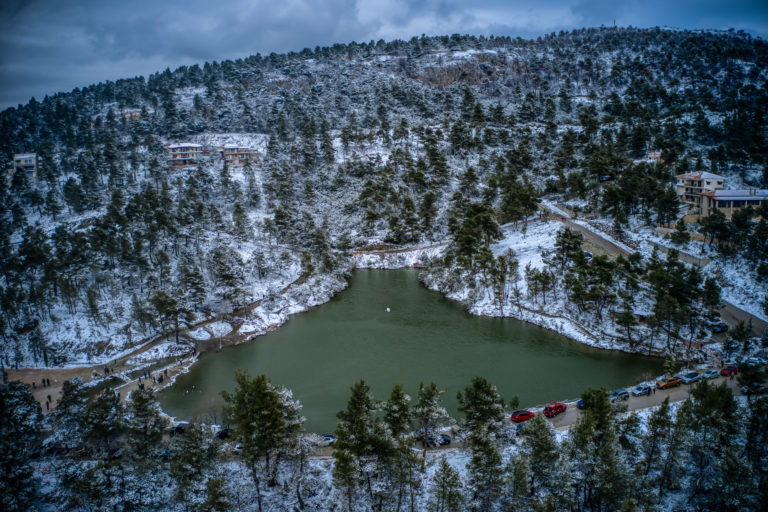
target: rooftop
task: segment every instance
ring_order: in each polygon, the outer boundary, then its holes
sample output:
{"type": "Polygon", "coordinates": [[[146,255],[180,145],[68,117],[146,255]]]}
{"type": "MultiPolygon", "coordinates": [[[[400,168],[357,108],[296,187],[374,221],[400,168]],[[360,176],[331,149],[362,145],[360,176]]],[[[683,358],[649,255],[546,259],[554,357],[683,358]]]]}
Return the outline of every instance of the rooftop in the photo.
{"type": "Polygon", "coordinates": [[[29,158],[33,158],[37,156],[36,153],[24,153],[20,154],[16,154],[14,155],[14,159],[29,158]]]}
{"type": "Polygon", "coordinates": [[[758,189],[737,189],[729,190],[721,189],[719,190],[709,191],[701,193],[701,195],[710,197],[716,200],[768,200],[768,190],[758,189]]]}
{"type": "Polygon", "coordinates": [[[202,145],[193,143],[174,143],[167,146],[170,148],[202,148],[202,145]]]}
{"type": "Polygon", "coordinates": [[[682,174],[676,176],[676,178],[689,179],[698,179],[696,180],[705,179],[716,179],[725,180],[728,178],[704,171],[698,171],[698,172],[682,174]]]}

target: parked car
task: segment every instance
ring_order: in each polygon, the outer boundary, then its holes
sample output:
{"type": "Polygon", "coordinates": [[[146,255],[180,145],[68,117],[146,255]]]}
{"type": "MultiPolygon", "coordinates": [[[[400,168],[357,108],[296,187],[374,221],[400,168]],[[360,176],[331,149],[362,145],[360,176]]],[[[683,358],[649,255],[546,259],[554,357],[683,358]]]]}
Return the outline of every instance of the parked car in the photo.
{"type": "Polygon", "coordinates": [[[683,383],[686,384],[691,384],[699,381],[701,377],[701,375],[697,372],[687,372],[682,378],[683,383]]]}
{"type": "Polygon", "coordinates": [[[544,408],[543,413],[546,417],[551,418],[557,415],[566,411],[567,406],[563,403],[556,402],[550,404],[544,408]]]}
{"type": "Polygon", "coordinates": [[[711,327],[711,331],[714,333],[723,333],[727,332],[729,328],[727,324],[723,322],[721,322],[711,327]]]}
{"type": "Polygon", "coordinates": [[[708,327],[713,327],[720,324],[721,323],[723,323],[721,318],[719,317],[715,317],[713,318],[709,318],[705,320],[704,324],[708,327]]]}
{"type": "Polygon", "coordinates": [[[579,399],[577,402],[577,408],[580,409],[584,409],[583,399],[579,399]]]}
{"type": "Polygon", "coordinates": [[[216,433],[216,437],[221,440],[225,440],[229,438],[231,434],[231,430],[228,428],[223,428],[216,433]]]}
{"type": "Polygon", "coordinates": [[[702,377],[706,379],[712,379],[716,378],[720,376],[720,372],[716,369],[710,369],[708,370],[702,374],[702,377]]]}
{"type": "Polygon", "coordinates": [[[728,376],[733,375],[738,373],[738,366],[736,365],[730,365],[726,366],[720,370],[720,375],[724,376],[728,376]]]}
{"type": "Polygon", "coordinates": [[[527,421],[534,417],[534,413],[530,411],[526,410],[515,410],[511,415],[511,420],[516,423],[527,421]]]}
{"type": "Polygon", "coordinates": [[[325,434],[321,436],[324,440],[325,446],[329,446],[333,444],[334,443],[336,439],[334,435],[330,434],[325,434]]]}
{"type": "Polygon", "coordinates": [[[169,429],[169,431],[170,435],[183,434],[185,430],[189,427],[189,423],[185,421],[183,421],[178,423],[169,429]]]}
{"type": "Polygon", "coordinates": [[[446,434],[441,434],[436,437],[430,436],[427,440],[427,445],[431,447],[450,445],[451,441],[451,437],[446,434]]]}
{"type": "Polygon", "coordinates": [[[652,387],[646,384],[641,384],[633,388],[631,392],[633,396],[635,396],[650,395],[652,391],[652,387]]]}
{"type": "Polygon", "coordinates": [[[660,379],[656,381],[656,387],[659,389],[667,389],[672,387],[676,387],[681,385],[683,381],[680,378],[672,376],[667,376],[660,379]]]}
{"type": "Polygon", "coordinates": [[[629,398],[629,392],[625,389],[620,389],[612,392],[609,397],[611,402],[614,402],[620,400],[628,400],[629,398]]]}

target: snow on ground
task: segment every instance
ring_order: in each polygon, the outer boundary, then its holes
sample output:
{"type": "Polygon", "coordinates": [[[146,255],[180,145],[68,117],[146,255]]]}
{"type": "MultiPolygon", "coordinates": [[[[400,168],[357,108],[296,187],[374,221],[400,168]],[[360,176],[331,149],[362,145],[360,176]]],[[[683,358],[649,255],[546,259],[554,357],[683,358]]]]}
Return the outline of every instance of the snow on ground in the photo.
{"type": "Polygon", "coordinates": [[[209,332],[202,327],[196,329],[188,332],[187,335],[193,339],[201,341],[209,339],[211,337],[209,332]]]}
{"type": "Polygon", "coordinates": [[[227,322],[221,321],[217,321],[207,325],[206,328],[212,333],[214,337],[219,337],[224,336],[228,334],[232,331],[232,326],[227,322]]]}
{"type": "Polygon", "coordinates": [[[139,365],[143,363],[151,362],[170,357],[178,357],[189,354],[193,349],[190,345],[184,344],[177,344],[174,340],[170,340],[155,346],[128,359],[126,364],[133,365],[139,365]]]}
{"type": "Polygon", "coordinates": [[[496,257],[510,250],[514,252],[519,262],[521,272],[529,263],[532,268],[543,268],[542,251],[548,251],[553,250],[557,233],[561,227],[561,223],[557,221],[544,221],[534,220],[528,222],[524,229],[508,225],[502,228],[504,238],[492,246],[492,251],[496,257]]]}
{"type": "Polygon", "coordinates": [[[684,246],[678,247],[674,246],[669,239],[649,228],[637,230],[637,236],[643,240],[640,246],[640,251],[647,258],[652,252],[653,246],[650,242],[672,249],[676,249],[683,255],[689,255],[692,259],[707,258],[711,260],[700,268],[705,276],[714,276],[721,287],[721,298],[748,313],[763,320],[768,322],[768,317],[763,310],[761,302],[768,296],[768,284],[758,282],[754,265],[740,256],[723,256],[718,253],[715,246],[709,247],[709,243],[698,241],[691,241],[684,246]]]}
{"type": "Polygon", "coordinates": [[[400,252],[383,252],[361,253],[352,255],[353,268],[386,269],[392,269],[414,267],[421,266],[425,260],[434,258],[442,255],[448,245],[440,244],[441,245],[402,251],[400,252]]]}

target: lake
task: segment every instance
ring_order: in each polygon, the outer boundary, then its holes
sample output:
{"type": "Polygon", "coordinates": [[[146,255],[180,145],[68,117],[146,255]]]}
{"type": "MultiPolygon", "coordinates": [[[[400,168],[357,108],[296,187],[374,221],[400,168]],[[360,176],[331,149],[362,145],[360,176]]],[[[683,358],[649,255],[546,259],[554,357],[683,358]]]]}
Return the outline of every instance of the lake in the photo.
{"type": "Polygon", "coordinates": [[[266,374],[274,383],[288,387],[303,404],[306,430],[321,433],[334,431],[337,412],[346,406],[352,384],[363,378],[378,399],[387,399],[394,383],[401,383],[414,398],[420,383],[433,381],[445,391],[444,402],[450,413],[458,419],[456,393],[468,385],[474,376],[482,376],[497,387],[504,398],[519,397],[521,406],[526,407],[577,398],[585,388],[605,386],[608,390],[630,386],[640,379],[654,377],[662,372],[662,360],[587,347],[551,331],[509,318],[489,318],[470,315],[461,305],[425,288],[418,280],[416,270],[358,270],[353,273],[350,286],[327,303],[292,317],[277,330],[241,345],[202,355],[189,373],[178,377],[176,383],[159,394],[161,405],[166,412],[181,419],[219,422],[221,418],[221,389],[233,389],[235,369],[246,368],[252,376],[266,374]]]}

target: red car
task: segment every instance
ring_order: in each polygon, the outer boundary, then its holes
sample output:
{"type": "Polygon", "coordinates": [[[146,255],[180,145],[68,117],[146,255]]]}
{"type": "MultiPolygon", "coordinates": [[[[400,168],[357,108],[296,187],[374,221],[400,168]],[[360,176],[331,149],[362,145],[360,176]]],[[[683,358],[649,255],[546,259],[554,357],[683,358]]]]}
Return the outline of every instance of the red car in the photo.
{"type": "Polygon", "coordinates": [[[725,376],[729,376],[738,373],[738,367],[735,365],[729,365],[720,370],[720,375],[725,376]]]}
{"type": "Polygon", "coordinates": [[[565,412],[567,406],[563,403],[556,402],[550,404],[544,408],[543,413],[546,417],[551,418],[561,413],[565,412]]]}
{"type": "Polygon", "coordinates": [[[529,420],[534,417],[534,413],[530,411],[526,410],[516,410],[511,415],[511,420],[516,423],[523,422],[529,420]]]}

